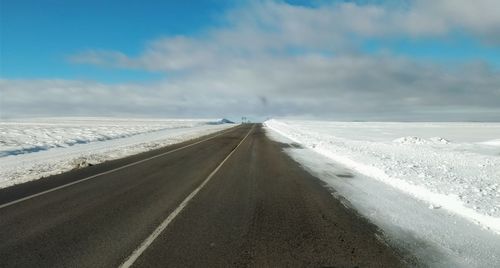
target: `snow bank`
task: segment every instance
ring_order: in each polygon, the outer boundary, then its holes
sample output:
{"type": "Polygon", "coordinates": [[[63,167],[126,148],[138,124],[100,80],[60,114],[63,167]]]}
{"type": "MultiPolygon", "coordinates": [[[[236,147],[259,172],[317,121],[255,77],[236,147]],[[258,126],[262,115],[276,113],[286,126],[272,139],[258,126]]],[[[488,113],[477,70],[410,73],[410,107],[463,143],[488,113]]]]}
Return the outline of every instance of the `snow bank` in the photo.
{"type": "Polygon", "coordinates": [[[0,122],[0,188],[64,172],[69,170],[119,158],[191,139],[231,127],[234,124],[224,124],[214,120],[184,119],[122,119],[100,118],[42,118],[0,122]]]}
{"type": "Polygon", "coordinates": [[[268,120],[265,125],[278,133],[360,173],[378,180],[428,203],[430,208],[442,208],[462,216],[500,234],[500,149],[492,144],[500,135],[500,124],[496,123],[360,123],[297,121],[286,121],[268,120]]]}
{"type": "Polygon", "coordinates": [[[273,131],[266,131],[267,135],[274,140],[291,145],[284,147],[285,152],[309,172],[332,188],[331,193],[338,200],[347,207],[354,209],[377,226],[383,232],[376,234],[391,246],[413,267],[497,267],[500,262],[500,236],[494,235],[490,231],[464,218],[437,207],[430,209],[428,203],[417,199],[380,181],[358,173],[312,150],[305,149],[293,141],[273,131]]]}
{"type": "Polygon", "coordinates": [[[31,119],[19,120],[12,122],[0,122],[0,157],[40,151],[60,147],[68,147],[77,144],[81,144],[122,138],[144,133],[168,129],[185,128],[204,125],[213,121],[199,120],[166,120],[144,119],[121,119],[99,118],[42,118],[38,119],[31,119]]]}

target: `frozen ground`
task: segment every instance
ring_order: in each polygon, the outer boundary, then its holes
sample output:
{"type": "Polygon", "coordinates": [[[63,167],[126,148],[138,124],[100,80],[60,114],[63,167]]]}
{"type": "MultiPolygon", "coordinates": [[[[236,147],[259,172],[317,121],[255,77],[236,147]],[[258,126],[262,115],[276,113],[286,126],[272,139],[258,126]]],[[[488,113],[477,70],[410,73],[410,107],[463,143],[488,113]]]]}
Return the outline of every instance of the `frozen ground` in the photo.
{"type": "Polygon", "coordinates": [[[195,138],[204,135],[233,126],[232,124],[215,124],[217,120],[177,119],[122,119],[100,118],[39,118],[0,122],[0,188],[59,173],[90,164],[96,164],[101,162],[126,156],[195,138]]]}
{"type": "MultiPolygon", "coordinates": [[[[471,138],[464,132],[441,136],[452,137],[455,141],[463,135],[462,142],[467,139],[467,148],[473,147],[476,153],[482,152],[482,149],[471,145],[498,134],[499,124],[489,124],[486,129],[480,130],[467,124],[444,124],[453,127],[449,128],[439,124],[403,124],[371,123],[347,123],[280,121],[266,121],[269,136],[277,141],[290,144],[286,152],[313,174],[325,182],[332,190],[333,194],[342,200],[346,205],[355,209],[382,229],[386,240],[400,250],[402,254],[415,256],[412,266],[439,267],[498,267],[500,263],[500,235],[475,223],[469,218],[446,209],[441,205],[423,199],[420,194],[415,195],[405,189],[401,190],[400,185],[394,186],[388,179],[380,180],[365,174],[373,174],[344,159],[349,158],[353,162],[357,161],[356,156],[362,154],[361,148],[348,155],[349,141],[356,143],[363,140],[366,146],[371,143],[383,143],[400,147],[399,142],[393,142],[397,136],[418,133],[420,138],[426,140],[435,135],[470,127],[470,131],[480,133],[481,137],[471,138]],[[331,140],[336,140],[336,147],[327,146],[331,140]],[[344,155],[332,157],[332,154],[344,153],[344,155]],[[348,148],[343,148],[338,144],[347,144],[348,148]]],[[[493,148],[486,148],[484,155],[495,158],[493,148]]],[[[376,168],[377,162],[362,163],[367,167],[376,168]]],[[[369,148],[367,154],[372,154],[377,145],[369,148]]],[[[413,150],[409,148],[400,148],[399,154],[403,155],[403,150],[413,150]]],[[[499,176],[488,179],[498,182],[499,176]]],[[[436,189],[421,187],[428,192],[436,189]]],[[[422,152],[417,151],[409,154],[417,154],[422,152]]],[[[426,143],[432,148],[432,142],[426,143]]],[[[492,216],[487,216],[495,219],[499,218],[492,216]]],[[[433,150],[442,150],[438,147],[433,150]]]]}

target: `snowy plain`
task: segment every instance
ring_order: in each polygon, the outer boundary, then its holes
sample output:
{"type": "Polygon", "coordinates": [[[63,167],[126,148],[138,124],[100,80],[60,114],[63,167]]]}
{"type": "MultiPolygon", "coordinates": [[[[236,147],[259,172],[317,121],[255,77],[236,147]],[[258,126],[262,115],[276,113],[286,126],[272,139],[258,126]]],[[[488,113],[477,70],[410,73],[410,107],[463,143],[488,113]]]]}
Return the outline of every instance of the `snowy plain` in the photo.
{"type": "Polygon", "coordinates": [[[286,149],[288,154],[304,167],[331,187],[334,194],[382,229],[390,243],[416,257],[418,263],[433,267],[495,267],[500,265],[500,250],[499,217],[500,149],[496,142],[500,135],[500,124],[487,123],[387,123],[323,122],[308,121],[270,120],[264,123],[272,139],[292,145],[286,149]]]}
{"type": "Polygon", "coordinates": [[[19,119],[0,122],[0,188],[60,173],[91,164],[95,164],[162,147],[202,136],[234,126],[234,124],[219,124],[218,120],[198,119],[147,119],[103,118],[51,118],[19,119]]]}

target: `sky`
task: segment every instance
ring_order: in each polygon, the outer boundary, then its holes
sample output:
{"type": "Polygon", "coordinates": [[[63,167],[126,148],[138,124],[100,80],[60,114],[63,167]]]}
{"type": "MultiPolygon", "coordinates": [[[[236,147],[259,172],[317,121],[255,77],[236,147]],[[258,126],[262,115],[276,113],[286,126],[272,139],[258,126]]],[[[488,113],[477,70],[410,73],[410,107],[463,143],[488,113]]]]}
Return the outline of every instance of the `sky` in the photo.
{"type": "Polygon", "coordinates": [[[500,121],[500,7],[500,0],[474,0],[329,1],[215,0],[187,1],[0,0],[0,118],[48,116],[185,117],[221,117],[238,118],[244,116],[258,120],[272,117],[348,121],[500,121]]]}

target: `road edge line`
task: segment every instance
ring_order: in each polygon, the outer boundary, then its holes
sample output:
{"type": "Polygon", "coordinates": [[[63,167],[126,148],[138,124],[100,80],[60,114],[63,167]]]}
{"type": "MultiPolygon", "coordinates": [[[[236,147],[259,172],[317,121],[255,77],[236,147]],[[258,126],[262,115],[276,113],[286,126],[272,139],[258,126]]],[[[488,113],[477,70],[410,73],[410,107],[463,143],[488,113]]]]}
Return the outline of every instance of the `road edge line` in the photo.
{"type": "Polygon", "coordinates": [[[206,139],[193,143],[156,155],[134,162],[109,170],[100,173],[75,181],[52,188],[47,190],[18,199],[2,204],[0,204],[0,209],[34,198],[45,194],[65,188],[85,181],[93,179],[102,175],[104,175],[142,163],[162,156],[182,150],[215,138],[224,134],[231,133],[229,132],[235,131],[238,126],[235,127],[206,139]]]}

